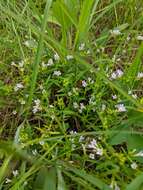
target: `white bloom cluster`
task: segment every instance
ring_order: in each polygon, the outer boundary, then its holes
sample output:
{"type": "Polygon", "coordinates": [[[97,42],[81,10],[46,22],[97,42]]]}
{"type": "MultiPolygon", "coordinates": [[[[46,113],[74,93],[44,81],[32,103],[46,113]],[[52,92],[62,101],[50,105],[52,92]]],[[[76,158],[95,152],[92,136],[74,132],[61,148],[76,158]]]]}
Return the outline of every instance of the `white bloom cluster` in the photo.
{"type": "Polygon", "coordinates": [[[136,162],[134,162],[131,164],[131,168],[135,170],[136,170],[138,166],[136,162]]]}
{"type": "Polygon", "coordinates": [[[111,182],[110,187],[112,189],[116,190],[120,190],[120,187],[118,186],[116,182],[111,182]]]}
{"type": "Polygon", "coordinates": [[[88,84],[93,84],[94,83],[94,79],[93,81],[91,77],[89,77],[88,77],[86,82],[86,80],[82,80],[82,85],[84,88],[87,87],[88,84]]]}
{"type": "Polygon", "coordinates": [[[45,65],[49,66],[52,66],[54,63],[52,58],[51,57],[48,61],[49,62],[45,65]]]}
{"type": "Polygon", "coordinates": [[[54,71],[53,75],[56,76],[60,76],[61,75],[61,71],[54,71]]]}
{"type": "Polygon", "coordinates": [[[23,84],[21,83],[17,83],[14,88],[14,91],[17,92],[19,90],[24,88],[23,84]]]}
{"type": "Polygon", "coordinates": [[[8,178],[7,178],[6,177],[5,182],[7,184],[12,182],[12,180],[8,178]]]}
{"type": "Polygon", "coordinates": [[[143,36],[139,35],[135,38],[138,39],[136,40],[143,41],[143,36]]]}
{"type": "Polygon", "coordinates": [[[32,111],[34,114],[41,110],[41,104],[40,106],[41,101],[39,99],[35,99],[37,100],[34,100],[35,105],[33,106],[33,110],[32,111]]]}
{"type": "Polygon", "coordinates": [[[13,170],[12,172],[14,177],[18,176],[19,173],[18,170],[13,170]]]}
{"type": "Polygon", "coordinates": [[[73,105],[74,109],[78,109],[79,113],[82,113],[84,109],[86,109],[85,105],[83,104],[85,103],[80,103],[79,106],[77,102],[74,102],[73,105]]]}
{"type": "Polygon", "coordinates": [[[139,79],[143,78],[143,72],[139,72],[137,75],[138,80],[139,79]]]}
{"type": "Polygon", "coordinates": [[[114,79],[122,77],[124,73],[123,72],[123,71],[119,69],[115,71],[111,74],[111,79],[114,79]]]}
{"type": "Polygon", "coordinates": [[[119,29],[117,28],[114,29],[110,31],[111,35],[116,36],[121,35],[121,33],[119,29]]]}
{"type": "Polygon", "coordinates": [[[83,51],[85,48],[85,43],[81,43],[79,47],[79,51],[83,51]]]}
{"type": "Polygon", "coordinates": [[[115,94],[116,95],[112,95],[112,99],[115,100],[117,99],[117,95],[115,94]]]}
{"type": "Polygon", "coordinates": [[[143,157],[143,150],[140,151],[134,155],[137,157],[143,157]]]}
{"type": "Polygon", "coordinates": [[[67,55],[66,58],[68,60],[72,60],[73,59],[73,55],[67,55]]]}
{"type": "Polygon", "coordinates": [[[96,140],[94,139],[92,139],[89,144],[87,144],[86,148],[91,149],[92,149],[92,150],[94,153],[90,153],[89,156],[89,158],[94,159],[95,159],[95,155],[93,154],[95,153],[97,155],[102,156],[103,154],[103,149],[98,146],[100,145],[98,145],[96,140]]]}
{"type": "Polygon", "coordinates": [[[55,61],[59,61],[60,59],[59,55],[56,53],[54,55],[54,59],[55,61]]]}
{"type": "Polygon", "coordinates": [[[125,106],[123,105],[125,104],[118,104],[114,106],[116,107],[118,112],[126,112],[127,111],[125,106]]]}

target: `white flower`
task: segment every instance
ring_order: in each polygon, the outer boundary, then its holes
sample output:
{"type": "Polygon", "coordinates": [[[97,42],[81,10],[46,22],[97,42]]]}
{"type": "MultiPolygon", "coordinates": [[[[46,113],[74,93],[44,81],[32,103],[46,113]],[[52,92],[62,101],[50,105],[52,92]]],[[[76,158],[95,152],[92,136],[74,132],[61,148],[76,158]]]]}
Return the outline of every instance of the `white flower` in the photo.
{"type": "Polygon", "coordinates": [[[17,114],[17,111],[15,110],[13,110],[12,114],[15,115],[17,114]]]}
{"type": "Polygon", "coordinates": [[[139,72],[137,76],[138,80],[139,79],[143,78],[143,72],[139,72]]]}
{"type": "Polygon", "coordinates": [[[69,60],[73,59],[73,55],[68,55],[67,54],[66,59],[69,60]]]}
{"type": "Polygon", "coordinates": [[[136,162],[134,162],[131,164],[131,168],[135,170],[137,169],[138,165],[137,166],[136,162]]]}
{"type": "Polygon", "coordinates": [[[54,63],[52,58],[51,57],[48,61],[47,66],[52,66],[54,63]]]}
{"type": "Polygon", "coordinates": [[[117,28],[114,29],[109,32],[114,36],[122,35],[121,34],[121,33],[119,29],[117,28]]]}
{"type": "Polygon", "coordinates": [[[136,40],[143,41],[143,36],[139,35],[135,38],[138,39],[136,40]]]}
{"type": "Polygon", "coordinates": [[[35,105],[33,106],[33,110],[32,111],[34,114],[42,109],[40,103],[42,102],[38,99],[37,99],[35,100],[34,101],[35,105]]]}
{"type": "Polygon", "coordinates": [[[20,99],[19,101],[21,105],[25,105],[26,102],[24,101],[26,100],[20,99]]]}
{"type": "Polygon", "coordinates": [[[90,50],[87,50],[86,54],[87,53],[88,56],[91,52],[90,50]]]}
{"type": "Polygon", "coordinates": [[[127,111],[124,105],[125,104],[119,104],[114,106],[117,108],[118,112],[126,112],[127,111]]]}
{"type": "Polygon", "coordinates": [[[23,60],[18,63],[20,68],[22,68],[24,65],[24,61],[23,60]]]}
{"type": "Polygon", "coordinates": [[[113,100],[117,99],[117,95],[112,95],[112,99],[115,99],[113,100]]]}
{"type": "Polygon", "coordinates": [[[38,153],[36,149],[35,148],[33,151],[32,149],[32,153],[35,157],[38,153]]]}
{"type": "Polygon", "coordinates": [[[116,79],[117,77],[116,71],[115,73],[114,71],[111,75],[111,79],[116,79]]]}
{"type": "Polygon", "coordinates": [[[48,66],[43,62],[42,61],[41,65],[44,69],[45,68],[48,66]]]}
{"type": "Polygon", "coordinates": [[[12,182],[12,180],[8,178],[6,178],[5,183],[7,184],[12,182]]]}
{"type": "Polygon", "coordinates": [[[120,188],[116,183],[115,186],[114,190],[120,190],[120,188]]]}
{"type": "Polygon", "coordinates": [[[143,157],[143,150],[140,151],[136,154],[134,155],[137,157],[143,157]]]}
{"type": "Polygon", "coordinates": [[[83,109],[81,110],[85,109],[85,107],[83,103],[80,103],[80,109],[83,109]]]}
{"type": "Polygon", "coordinates": [[[14,90],[15,92],[19,90],[20,89],[24,88],[23,84],[21,83],[17,83],[14,88],[14,90]]]}
{"type": "Polygon", "coordinates": [[[97,142],[94,138],[88,145],[87,143],[87,148],[94,149],[98,148],[97,147],[97,142]]]}
{"type": "Polygon", "coordinates": [[[55,61],[59,61],[60,59],[59,55],[56,53],[54,55],[54,59],[55,61]]]}
{"type": "Polygon", "coordinates": [[[53,75],[56,76],[60,76],[61,75],[61,71],[54,71],[53,75]]]}
{"type": "Polygon", "coordinates": [[[84,141],[85,139],[85,137],[84,136],[80,136],[79,141],[80,143],[84,141]]]}
{"type": "Polygon", "coordinates": [[[104,105],[103,103],[101,109],[103,111],[105,111],[106,107],[105,103],[104,105]]]}
{"type": "Polygon", "coordinates": [[[76,101],[75,103],[74,101],[73,105],[74,109],[77,109],[79,106],[76,101]]]}
{"type": "Polygon", "coordinates": [[[95,159],[95,155],[92,153],[90,153],[89,156],[90,159],[95,159]]]}
{"type": "Polygon", "coordinates": [[[70,134],[73,135],[77,134],[77,132],[73,130],[72,131],[71,129],[70,134]]]}
{"type": "Polygon", "coordinates": [[[132,94],[132,96],[135,100],[136,99],[138,98],[137,94],[132,94]]]}
{"type": "Polygon", "coordinates": [[[119,69],[116,71],[118,77],[122,77],[123,73],[123,71],[119,69]]]}
{"type": "Polygon", "coordinates": [[[68,92],[68,96],[72,96],[72,92],[68,92]]]}
{"type": "Polygon", "coordinates": [[[15,178],[19,173],[18,170],[13,170],[12,172],[15,178]]]}
{"type": "Polygon", "coordinates": [[[131,37],[129,36],[125,39],[128,41],[130,41],[131,37]]]}
{"type": "Polygon", "coordinates": [[[85,48],[85,43],[81,43],[79,47],[79,51],[83,51],[85,48]]]}
{"type": "Polygon", "coordinates": [[[87,86],[87,83],[84,79],[82,82],[82,86],[85,87],[87,86]]]}
{"type": "Polygon", "coordinates": [[[11,63],[11,66],[17,66],[13,60],[11,63]]]}
{"type": "Polygon", "coordinates": [[[100,156],[104,155],[103,154],[103,149],[99,148],[96,149],[96,154],[100,156]]]}

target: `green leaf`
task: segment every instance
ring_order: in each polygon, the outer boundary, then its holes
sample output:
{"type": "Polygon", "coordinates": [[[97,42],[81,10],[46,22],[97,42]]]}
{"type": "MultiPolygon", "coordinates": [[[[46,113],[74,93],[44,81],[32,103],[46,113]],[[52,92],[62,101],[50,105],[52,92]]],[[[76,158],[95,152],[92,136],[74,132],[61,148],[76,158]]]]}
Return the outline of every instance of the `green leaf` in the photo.
{"type": "Polygon", "coordinates": [[[48,170],[46,167],[42,167],[38,173],[36,180],[33,187],[34,187],[35,190],[45,190],[49,189],[56,190],[56,171],[54,167],[53,169],[53,167],[48,170]]]}
{"type": "Polygon", "coordinates": [[[138,176],[128,185],[127,186],[125,190],[143,190],[143,173],[142,173],[138,176]]]}

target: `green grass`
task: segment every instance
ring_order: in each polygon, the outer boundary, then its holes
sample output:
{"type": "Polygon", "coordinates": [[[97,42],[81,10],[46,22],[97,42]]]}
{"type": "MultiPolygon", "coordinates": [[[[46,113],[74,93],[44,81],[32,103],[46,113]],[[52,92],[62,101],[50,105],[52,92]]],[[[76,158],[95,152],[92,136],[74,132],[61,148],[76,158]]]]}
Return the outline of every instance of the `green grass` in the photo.
{"type": "Polygon", "coordinates": [[[22,1],[12,0],[0,0],[0,7],[0,90],[0,190],[100,190],[139,190],[143,188],[143,134],[142,130],[143,122],[143,68],[142,64],[143,48],[143,33],[142,14],[143,6],[141,1],[135,0],[55,0],[26,0],[22,1]]]}

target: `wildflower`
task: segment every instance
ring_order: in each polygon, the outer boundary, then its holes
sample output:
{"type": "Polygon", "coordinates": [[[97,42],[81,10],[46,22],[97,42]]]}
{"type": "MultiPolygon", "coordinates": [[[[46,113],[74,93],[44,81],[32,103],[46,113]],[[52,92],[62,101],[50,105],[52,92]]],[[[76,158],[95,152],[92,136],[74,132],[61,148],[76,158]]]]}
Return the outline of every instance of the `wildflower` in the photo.
{"type": "Polygon", "coordinates": [[[35,105],[33,106],[33,110],[32,111],[34,114],[39,111],[41,110],[41,104],[40,106],[41,101],[38,99],[36,100],[34,100],[35,105]]]}
{"type": "Polygon", "coordinates": [[[53,75],[56,76],[60,76],[61,75],[61,71],[54,71],[53,75]]]}
{"type": "Polygon", "coordinates": [[[119,69],[117,70],[111,74],[111,79],[114,79],[122,77],[123,73],[124,74],[122,70],[119,69]]]}
{"type": "Polygon", "coordinates": [[[23,84],[21,83],[17,83],[14,88],[15,93],[16,92],[20,89],[24,88],[23,84]]]}
{"type": "Polygon", "coordinates": [[[120,190],[120,188],[117,184],[117,183],[112,181],[110,185],[110,188],[116,190],[120,190]]]}
{"type": "Polygon", "coordinates": [[[24,61],[23,60],[18,63],[18,64],[21,69],[24,65],[24,61]]]}
{"type": "Polygon", "coordinates": [[[12,180],[8,178],[6,178],[5,183],[7,184],[12,182],[12,180]]]}
{"type": "Polygon", "coordinates": [[[72,96],[72,92],[68,92],[68,96],[72,96]]]}
{"type": "Polygon", "coordinates": [[[134,162],[131,164],[131,168],[135,170],[137,169],[138,165],[137,166],[136,162],[134,162]]]}
{"type": "Polygon", "coordinates": [[[117,95],[112,95],[112,99],[114,100],[117,99],[117,95]]]}
{"type": "Polygon", "coordinates": [[[80,136],[79,141],[80,143],[84,141],[85,139],[85,137],[84,136],[80,136]]]}
{"type": "Polygon", "coordinates": [[[116,71],[118,77],[121,77],[123,75],[123,71],[119,69],[116,71]]]}
{"type": "Polygon", "coordinates": [[[75,103],[74,101],[73,105],[74,109],[77,109],[79,106],[76,101],[75,103]]]}
{"type": "Polygon", "coordinates": [[[87,53],[88,56],[91,52],[90,50],[87,50],[86,54],[87,53]]]}
{"type": "Polygon", "coordinates": [[[46,66],[48,65],[43,62],[41,64],[41,66],[44,68],[48,67],[46,66]]]}
{"type": "Polygon", "coordinates": [[[15,62],[13,60],[11,63],[11,66],[16,66],[15,62]]]}
{"type": "Polygon", "coordinates": [[[125,39],[128,41],[130,41],[131,37],[129,36],[125,39]]]}
{"type": "Polygon", "coordinates": [[[110,31],[111,35],[116,36],[121,35],[121,33],[119,29],[117,28],[114,29],[110,31]]]}
{"type": "Polygon", "coordinates": [[[118,112],[126,112],[127,111],[124,105],[125,104],[119,104],[115,106],[117,108],[118,112]]]}
{"type": "Polygon", "coordinates": [[[67,54],[66,59],[69,60],[73,59],[73,55],[68,55],[67,54]]]}
{"type": "Polygon", "coordinates": [[[51,57],[48,61],[47,66],[52,66],[54,63],[52,58],[51,57]]]}
{"type": "Polygon", "coordinates": [[[26,102],[24,101],[26,100],[20,99],[19,101],[21,105],[25,105],[26,102]]]}
{"type": "Polygon", "coordinates": [[[96,154],[100,156],[104,155],[103,154],[103,149],[99,148],[96,149],[96,154]]]}
{"type": "Polygon", "coordinates": [[[136,99],[138,98],[137,95],[137,94],[132,94],[132,96],[135,100],[136,99]]]}
{"type": "Polygon", "coordinates": [[[36,149],[35,148],[33,151],[32,149],[32,153],[35,157],[38,153],[36,149]]]}
{"type": "Polygon", "coordinates": [[[143,72],[139,72],[137,76],[138,80],[139,79],[143,78],[143,72]]]}
{"type": "Polygon", "coordinates": [[[55,61],[59,61],[60,59],[59,55],[56,53],[54,55],[54,59],[55,61]]]}
{"type": "Polygon", "coordinates": [[[15,110],[13,110],[12,114],[15,115],[17,114],[17,111],[15,110]]]}
{"type": "Polygon", "coordinates": [[[114,190],[120,190],[120,188],[116,183],[115,186],[114,190]]]}
{"type": "Polygon", "coordinates": [[[101,109],[103,111],[105,111],[106,107],[105,103],[104,105],[103,103],[101,109]]]}
{"type": "Polygon", "coordinates": [[[94,149],[98,148],[97,147],[97,142],[94,138],[87,146],[87,148],[94,149]]]}
{"type": "Polygon", "coordinates": [[[92,153],[90,153],[89,156],[89,158],[94,160],[95,159],[95,155],[92,153]]]}
{"type": "Polygon", "coordinates": [[[85,110],[85,107],[83,103],[80,103],[79,113],[80,112],[81,114],[84,108],[85,110]]]}
{"type": "Polygon", "coordinates": [[[83,51],[85,48],[85,43],[81,43],[79,47],[79,51],[83,51]]]}
{"type": "Polygon", "coordinates": [[[143,157],[143,150],[140,151],[136,154],[134,155],[137,157],[143,157]]]}
{"type": "Polygon", "coordinates": [[[18,170],[13,170],[12,172],[15,178],[19,173],[18,170]]]}
{"type": "Polygon", "coordinates": [[[87,83],[84,79],[82,82],[82,86],[85,87],[87,86],[87,83]]]}
{"type": "Polygon", "coordinates": [[[136,40],[143,41],[143,36],[139,35],[135,38],[138,39],[136,40]]]}

